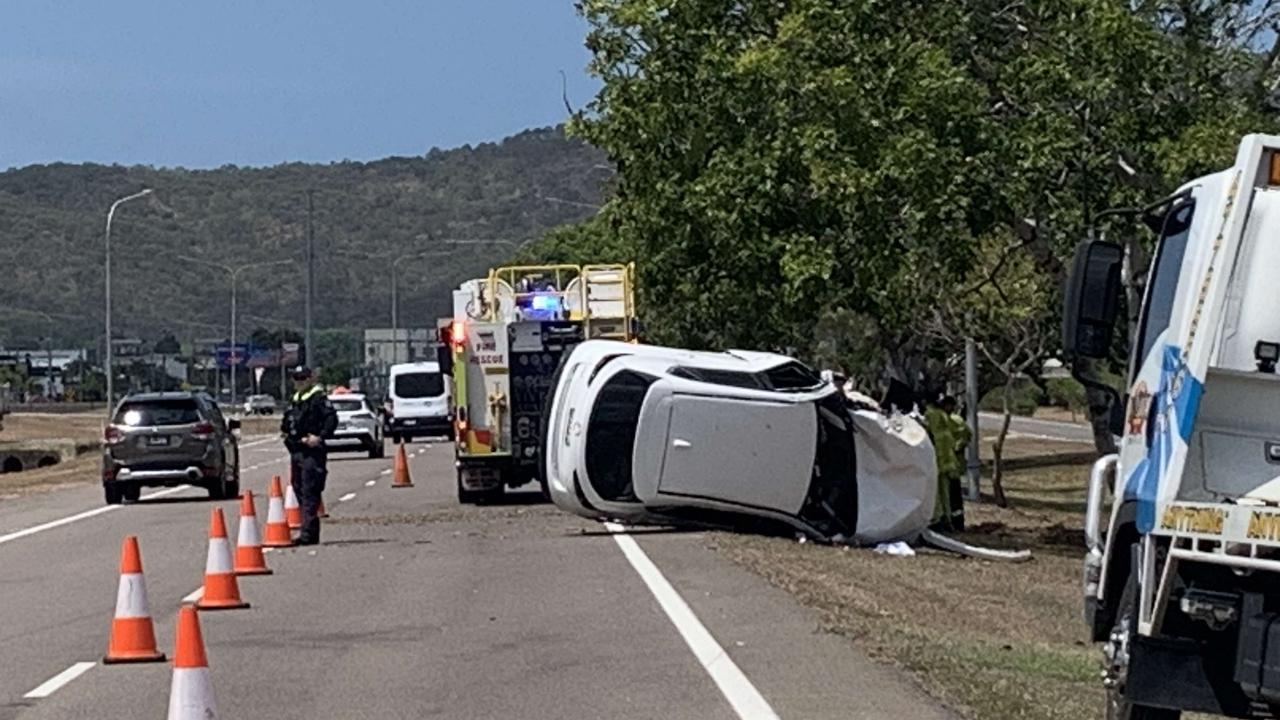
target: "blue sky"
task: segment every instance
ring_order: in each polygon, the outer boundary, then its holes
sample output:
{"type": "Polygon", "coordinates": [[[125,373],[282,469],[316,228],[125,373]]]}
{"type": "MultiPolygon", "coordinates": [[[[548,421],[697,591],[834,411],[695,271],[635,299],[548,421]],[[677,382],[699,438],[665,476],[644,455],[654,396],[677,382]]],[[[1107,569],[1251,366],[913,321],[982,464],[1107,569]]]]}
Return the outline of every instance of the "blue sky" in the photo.
{"type": "Polygon", "coordinates": [[[559,70],[566,71],[570,99],[576,108],[588,102],[598,85],[584,70],[589,56],[582,43],[587,28],[568,0],[222,0],[210,2],[5,0],[0,15],[0,168],[58,161],[142,164],[204,168],[228,164],[260,166],[289,161],[365,160],[498,139],[529,127],[554,124],[565,119],[559,70]]]}

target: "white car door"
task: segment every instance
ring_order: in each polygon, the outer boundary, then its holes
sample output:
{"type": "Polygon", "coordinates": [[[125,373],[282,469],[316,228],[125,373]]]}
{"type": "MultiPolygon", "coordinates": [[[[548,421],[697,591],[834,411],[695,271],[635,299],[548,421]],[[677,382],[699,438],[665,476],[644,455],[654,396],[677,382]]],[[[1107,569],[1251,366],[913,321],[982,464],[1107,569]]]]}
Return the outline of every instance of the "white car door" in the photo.
{"type": "Polygon", "coordinates": [[[794,515],[802,509],[812,478],[817,438],[815,407],[810,403],[794,403],[673,391],[668,381],[659,380],[650,391],[637,439],[636,494],[648,506],[705,505],[707,501],[794,515]]]}

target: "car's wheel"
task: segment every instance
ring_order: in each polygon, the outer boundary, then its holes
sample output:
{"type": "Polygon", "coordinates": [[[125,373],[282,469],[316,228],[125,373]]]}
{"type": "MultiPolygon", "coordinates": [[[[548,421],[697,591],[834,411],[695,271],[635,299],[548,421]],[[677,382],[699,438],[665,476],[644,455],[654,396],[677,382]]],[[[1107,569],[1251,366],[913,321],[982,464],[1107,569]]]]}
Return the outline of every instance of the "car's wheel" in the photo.
{"type": "Polygon", "coordinates": [[[140,498],[142,488],[141,485],[133,484],[129,484],[120,488],[123,499],[128,502],[137,502],[140,498]]]}
{"type": "Polygon", "coordinates": [[[104,483],[104,488],[105,502],[110,505],[122,504],[123,496],[120,486],[114,483],[104,483]]]}
{"type": "Polygon", "coordinates": [[[372,442],[368,447],[368,457],[371,459],[375,459],[383,457],[385,456],[384,445],[380,442],[372,442]]]}
{"type": "Polygon", "coordinates": [[[240,484],[238,479],[234,480],[224,481],[222,492],[224,498],[229,499],[238,499],[240,495],[240,484]]]}

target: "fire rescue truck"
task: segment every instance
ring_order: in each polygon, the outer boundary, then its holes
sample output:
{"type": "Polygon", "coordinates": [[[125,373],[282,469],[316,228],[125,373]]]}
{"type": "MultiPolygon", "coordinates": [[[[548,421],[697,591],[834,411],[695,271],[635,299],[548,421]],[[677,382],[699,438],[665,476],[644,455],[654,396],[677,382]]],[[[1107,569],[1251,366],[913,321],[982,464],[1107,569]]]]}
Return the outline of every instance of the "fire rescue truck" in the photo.
{"type": "Polygon", "coordinates": [[[583,340],[599,338],[636,342],[639,327],[634,306],[634,264],[582,265],[515,266],[495,268],[484,278],[469,280],[453,292],[453,317],[441,331],[446,348],[442,353],[452,374],[458,499],[464,503],[489,502],[500,498],[507,487],[515,488],[537,480],[545,486],[541,462],[541,436],[548,397],[554,386],[561,357],[583,340]]]}

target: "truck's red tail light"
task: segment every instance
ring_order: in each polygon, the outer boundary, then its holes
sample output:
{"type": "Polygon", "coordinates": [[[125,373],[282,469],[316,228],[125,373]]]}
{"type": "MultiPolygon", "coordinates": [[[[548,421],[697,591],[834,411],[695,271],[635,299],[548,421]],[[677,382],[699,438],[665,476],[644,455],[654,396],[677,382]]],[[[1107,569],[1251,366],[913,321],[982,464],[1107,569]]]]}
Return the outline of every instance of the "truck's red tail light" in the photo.
{"type": "Polygon", "coordinates": [[[123,441],[125,437],[124,433],[120,429],[113,425],[107,425],[104,430],[104,442],[110,445],[114,445],[123,441]]]}
{"type": "Polygon", "coordinates": [[[192,434],[196,439],[205,440],[212,438],[214,431],[214,427],[212,423],[208,422],[200,422],[193,427],[192,434]]]}
{"type": "Polygon", "coordinates": [[[466,329],[465,322],[461,321],[453,321],[450,333],[451,340],[455,348],[460,348],[464,346],[466,341],[466,329]]]}

